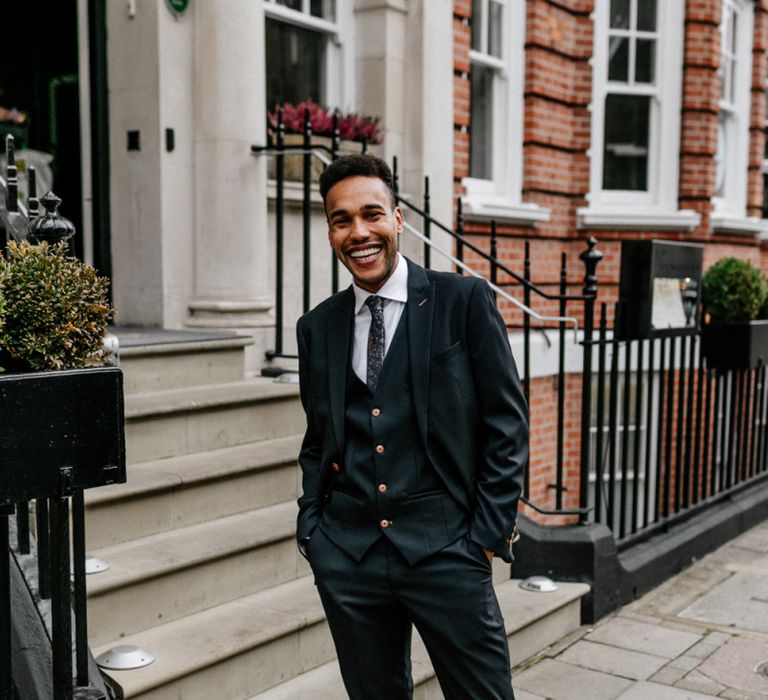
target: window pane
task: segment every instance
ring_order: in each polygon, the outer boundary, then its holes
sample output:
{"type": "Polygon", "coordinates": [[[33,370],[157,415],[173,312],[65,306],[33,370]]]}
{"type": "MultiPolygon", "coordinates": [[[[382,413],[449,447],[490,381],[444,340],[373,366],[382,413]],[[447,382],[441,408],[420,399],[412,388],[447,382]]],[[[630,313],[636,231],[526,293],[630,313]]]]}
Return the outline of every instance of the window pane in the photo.
{"type": "Polygon", "coordinates": [[[302,0],[274,0],[275,4],[287,7],[294,10],[301,11],[302,9],[302,0]]]}
{"type": "Polygon", "coordinates": [[[610,11],[610,27],[617,29],[629,29],[629,12],[630,0],[611,0],[610,11]]]}
{"type": "Polygon", "coordinates": [[[267,99],[268,108],[283,102],[297,104],[307,99],[321,103],[322,76],[322,68],[324,61],[325,37],[321,33],[308,30],[267,18],[266,25],[267,99]]]}
{"type": "Polygon", "coordinates": [[[607,190],[624,190],[647,191],[647,183],[650,97],[644,96],[618,95],[608,95],[606,99],[605,112],[603,174],[603,188],[607,190]]]}
{"type": "Polygon", "coordinates": [[[719,116],[717,148],[715,156],[716,168],[716,196],[724,198],[725,190],[726,159],[728,150],[728,144],[727,140],[728,132],[726,125],[728,117],[725,113],[721,111],[719,116]]]}
{"type": "Polygon", "coordinates": [[[638,39],[636,43],[636,52],[635,81],[641,83],[653,83],[655,79],[655,48],[656,42],[653,40],[642,40],[638,39]]]}
{"type": "Polygon", "coordinates": [[[764,196],[762,212],[762,218],[768,218],[768,175],[763,175],[763,190],[764,196]]]}
{"type": "Polygon", "coordinates": [[[611,37],[609,40],[609,61],[608,76],[609,80],[626,82],[628,78],[629,44],[629,39],[621,37],[611,37]]]}
{"type": "Polygon", "coordinates": [[[484,47],[482,45],[482,30],[483,14],[482,10],[483,4],[483,0],[473,0],[472,5],[471,38],[471,49],[478,51],[483,51],[484,47]]]}
{"type": "Polygon", "coordinates": [[[656,0],[638,0],[637,11],[637,29],[640,31],[656,31],[656,0]]]}
{"type": "Polygon", "coordinates": [[[488,31],[488,53],[498,58],[502,58],[503,5],[492,0],[489,4],[488,31]]]}
{"type": "Polygon", "coordinates": [[[335,20],[335,4],[334,0],[311,0],[310,5],[310,11],[311,15],[333,21],[335,20]]]}
{"type": "Polygon", "coordinates": [[[474,178],[487,179],[492,179],[492,145],[493,107],[493,85],[494,73],[492,69],[477,65],[473,65],[471,75],[471,111],[470,152],[470,176],[474,178]]]}

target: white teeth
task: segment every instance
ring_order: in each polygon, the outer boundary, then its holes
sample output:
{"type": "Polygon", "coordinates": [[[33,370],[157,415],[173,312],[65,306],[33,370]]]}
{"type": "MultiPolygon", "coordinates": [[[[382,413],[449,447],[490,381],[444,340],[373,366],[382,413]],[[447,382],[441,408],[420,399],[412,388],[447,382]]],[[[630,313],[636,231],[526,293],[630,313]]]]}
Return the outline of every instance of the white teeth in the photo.
{"type": "Polygon", "coordinates": [[[357,258],[361,258],[370,256],[378,252],[381,249],[377,247],[373,247],[350,253],[350,257],[357,258]]]}

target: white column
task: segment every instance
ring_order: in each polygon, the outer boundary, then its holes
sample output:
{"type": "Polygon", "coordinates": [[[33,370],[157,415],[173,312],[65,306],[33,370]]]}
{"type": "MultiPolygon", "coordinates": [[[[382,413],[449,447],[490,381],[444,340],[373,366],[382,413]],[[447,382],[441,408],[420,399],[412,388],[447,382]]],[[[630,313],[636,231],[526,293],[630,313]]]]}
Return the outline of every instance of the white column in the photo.
{"type": "Polygon", "coordinates": [[[189,305],[190,313],[187,325],[251,330],[257,337],[272,323],[268,315],[272,302],[268,284],[266,182],[265,161],[250,154],[251,145],[264,140],[265,116],[264,18],[262,0],[208,0],[194,3],[195,21],[195,140],[194,159],[195,185],[195,261],[194,298],[189,305]]]}
{"type": "MultiPolygon", "coordinates": [[[[430,176],[432,216],[449,226],[452,222],[453,160],[453,14],[451,0],[355,0],[355,11],[357,36],[356,49],[358,61],[357,91],[359,111],[380,116],[386,129],[386,140],[382,152],[391,166],[393,156],[397,156],[401,192],[409,194],[418,205],[423,194],[424,175],[430,176]]],[[[402,251],[417,260],[422,260],[423,245],[405,233],[402,242],[402,251]]],[[[447,251],[452,248],[451,240],[433,228],[433,236],[447,251]]],[[[432,267],[449,267],[440,255],[432,254],[432,267]]],[[[406,212],[406,219],[421,228],[416,216],[406,212]]]]}

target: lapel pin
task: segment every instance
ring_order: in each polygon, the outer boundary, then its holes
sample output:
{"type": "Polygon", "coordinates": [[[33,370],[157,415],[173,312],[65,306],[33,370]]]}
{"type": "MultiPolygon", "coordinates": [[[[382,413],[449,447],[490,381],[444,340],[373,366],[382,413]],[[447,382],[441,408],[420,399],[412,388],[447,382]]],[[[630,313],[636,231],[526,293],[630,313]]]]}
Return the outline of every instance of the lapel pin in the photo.
{"type": "Polygon", "coordinates": [[[424,305],[428,300],[428,298],[425,298],[418,302],[418,306],[420,307],[424,305]]]}

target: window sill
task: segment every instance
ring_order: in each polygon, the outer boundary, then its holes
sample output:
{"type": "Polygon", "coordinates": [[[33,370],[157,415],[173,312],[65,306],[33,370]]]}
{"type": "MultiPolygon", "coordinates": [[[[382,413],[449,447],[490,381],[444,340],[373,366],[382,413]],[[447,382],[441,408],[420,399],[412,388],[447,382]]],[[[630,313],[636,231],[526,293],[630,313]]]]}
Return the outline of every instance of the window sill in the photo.
{"type": "Polygon", "coordinates": [[[580,208],[577,212],[577,228],[584,229],[642,230],[667,231],[692,231],[700,224],[700,214],[692,210],[682,210],[666,213],[657,213],[639,212],[635,210],[616,210],[580,208]]]}
{"type": "Polygon", "coordinates": [[[531,203],[516,202],[510,199],[496,195],[482,194],[468,192],[462,199],[462,210],[465,220],[476,221],[480,220],[485,221],[494,220],[501,223],[525,226],[535,226],[538,222],[550,220],[551,209],[531,203]]]}
{"type": "Polygon", "coordinates": [[[711,227],[714,232],[723,234],[746,235],[768,237],[768,221],[754,217],[745,217],[731,216],[713,213],[711,217],[711,227]]]}

